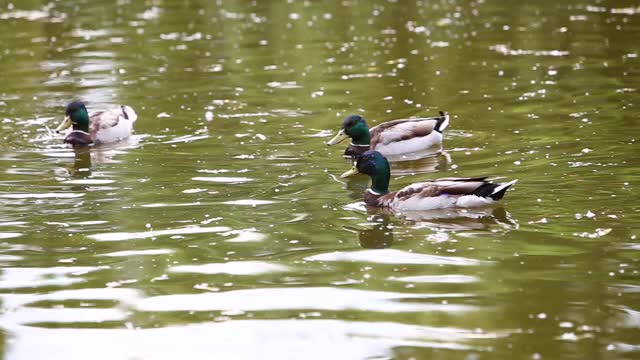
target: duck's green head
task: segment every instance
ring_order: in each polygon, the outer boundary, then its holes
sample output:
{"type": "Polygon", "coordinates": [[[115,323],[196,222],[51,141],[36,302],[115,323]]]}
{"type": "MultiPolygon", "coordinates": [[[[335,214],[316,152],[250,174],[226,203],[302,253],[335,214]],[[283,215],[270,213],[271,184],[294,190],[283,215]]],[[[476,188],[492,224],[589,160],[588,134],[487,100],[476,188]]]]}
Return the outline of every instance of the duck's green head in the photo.
{"type": "Polygon", "coordinates": [[[73,101],[67,105],[65,113],[65,117],[62,123],[57,127],[55,131],[59,132],[66,129],[72,125],[74,130],[80,130],[88,133],[89,125],[89,116],[86,108],[84,104],[80,101],[73,101]]]}
{"type": "Polygon", "coordinates": [[[339,132],[334,138],[327,142],[327,145],[334,145],[349,137],[352,139],[352,143],[358,145],[370,145],[370,139],[369,128],[364,118],[358,115],[350,115],[344,119],[343,123],[339,132]]]}
{"type": "Polygon", "coordinates": [[[388,188],[390,176],[390,166],[388,161],[380,152],[369,150],[359,157],[356,164],[356,168],[359,173],[370,175],[372,182],[371,190],[379,194],[385,194],[389,192],[388,188]]]}

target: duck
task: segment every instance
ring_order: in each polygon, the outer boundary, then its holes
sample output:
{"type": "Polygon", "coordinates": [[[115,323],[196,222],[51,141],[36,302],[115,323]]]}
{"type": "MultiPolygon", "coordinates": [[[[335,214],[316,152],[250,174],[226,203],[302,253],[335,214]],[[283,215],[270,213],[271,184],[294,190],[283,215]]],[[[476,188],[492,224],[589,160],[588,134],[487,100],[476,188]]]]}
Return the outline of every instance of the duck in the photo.
{"type": "Polygon", "coordinates": [[[491,205],[502,199],[506,192],[517,180],[501,183],[495,183],[488,181],[488,177],[466,178],[444,178],[415,183],[393,192],[389,192],[390,168],[388,160],[378,151],[369,150],[362,154],[357,160],[355,169],[349,170],[368,175],[371,179],[371,187],[366,190],[364,196],[365,204],[372,207],[403,211],[419,211],[452,208],[473,208],[491,205]]]}
{"type": "Polygon", "coordinates": [[[351,142],[344,152],[344,157],[349,158],[355,163],[358,157],[368,150],[375,150],[386,156],[400,155],[424,150],[441,144],[443,137],[442,132],[448,127],[450,118],[448,113],[440,111],[440,116],[436,117],[403,119],[394,120],[382,123],[370,129],[365,119],[359,115],[350,115],[345,118],[337,135],[325,143],[330,146],[340,143],[347,138],[351,138],[351,142]]]}
{"type": "Polygon", "coordinates": [[[123,105],[110,109],[102,111],[96,111],[89,114],[84,103],[76,100],[68,104],[65,111],[65,117],[63,121],[55,130],[56,134],[71,127],[73,127],[67,133],[63,142],[70,144],[75,147],[111,143],[121,140],[130,136],[133,131],[133,124],[137,119],[137,113],[129,106],[123,105]]]}

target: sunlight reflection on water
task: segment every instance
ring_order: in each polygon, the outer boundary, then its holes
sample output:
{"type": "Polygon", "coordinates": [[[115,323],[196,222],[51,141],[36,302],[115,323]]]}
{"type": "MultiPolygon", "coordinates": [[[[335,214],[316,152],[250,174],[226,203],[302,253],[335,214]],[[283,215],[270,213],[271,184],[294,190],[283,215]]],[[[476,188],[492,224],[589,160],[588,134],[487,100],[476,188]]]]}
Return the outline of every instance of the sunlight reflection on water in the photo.
{"type": "Polygon", "coordinates": [[[141,232],[122,232],[104,233],[88,235],[88,237],[97,241],[120,241],[136,239],[142,239],[170,235],[198,234],[203,233],[217,233],[231,230],[230,228],[222,226],[211,227],[188,226],[190,227],[162,230],[152,230],[141,232]]]}
{"type": "Polygon", "coordinates": [[[249,182],[254,181],[254,179],[245,177],[194,177],[191,179],[197,181],[212,182],[219,183],[236,184],[249,182]]]}
{"type": "Polygon", "coordinates": [[[246,261],[244,262],[237,262],[217,263],[197,265],[188,265],[174,266],[169,269],[169,272],[182,273],[222,274],[239,275],[257,275],[267,273],[291,271],[288,267],[281,265],[258,261],[246,261]]]}
{"type": "Polygon", "coordinates": [[[0,280],[0,288],[4,289],[21,288],[28,288],[50,286],[65,286],[86,281],[81,275],[100,270],[106,269],[108,267],[59,267],[37,268],[24,268],[4,268],[0,280]]]}
{"type": "Polygon", "coordinates": [[[292,309],[310,309],[332,311],[349,310],[391,312],[410,312],[433,311],[455,312],[476,311],[476,307],[471,305],[455,304],[427,303],[419,300],[450,298],[461,298],[473,296],[469,294],[410,294],[327,287],[310,287],[308,288],[273,288],[242,290],[236,290],[212,293],[190,294],[181,294],[151,297],[142,300],[136,307],[141,311],[203,311],[226,310],[259,311],[270,311],[292,309]],[[417,302],[408,302],[415,299],[417,302]]]}
{"type": "Polygon", "coordinates": [[[440,358],[545,359],[550,358],[613,359],[631,357],[639,351],[634,331],[637,327],[637,179],[638,9],[632,6],[576,2],[396,2],[392,1],[258,2],[103,1],[97,0],[70,7],[68,0],[41,4],[26,1],[4,4],[0,10],[2,90],[0,94],[0,264],[1,326],[5,358],[128,358],[419,359],[440,358]],[[393,119],[428,116],[442,109],[452,113],[442,149],[392,158],[392,190],[426,178],[488,175],[521,180],[498,207],[394,214],[365,207],[361,198],[370,181],[367,177],[337,178],[349,165],[342,158],[343,149],[324,145],[347,114],[362,113],[373,126],[393,119]],[[140,113],[135,136],[114,144],[73,151],[51,129],[63,118],[65,103],[77,98],[87,101],[91,111],[129,103],[140,113]]]}
{"type": "Polygon", "coordinates": [[[107,330],[77,329],[47,329],[18,326],[10,327],[16,335],[8,355],[16,359],[39,357],[53,359],[83,359],[89,355],[107,359],[130,357],[140,358],[171,359],[182,357],[193,359],[228,358],[241,359],[253,359],[258,352],[263,359],[298,359],[302,353],[305,359],[358,359],[385,358],[393,355],[390,348],[408,346],[426,347],[438,349],[489,351],[487,345],[490,340],[507,336],[507,332],[486,332],[448,327],[437,327],[410,325],[388,322],[344,321],[334,320],[240,320],[224,322],[212,322],[156,329],[121,329],[107,330]],[[99,342],[120,344],[100,348],[99,354],[95,354],[95,344],[99,342]],[[74,349],[73,353],[64,353],[71,345],[74,349]],[[178,338],[180,347],[172,346],[178,338]],[[216,339],[216,345],[211,347],[211,339],[216,339]],[[249,349],[245,344],[253,344],[249,349]]]}
{"type": "Polygon", "coordinates": [[[439,256],[414,253],[392,249],[380,249],[378,250],[362,250],[351,252],[335,252],[315,255],[304,258],[305,260],[312,261],[337,261],[360,262],[365,262],[385,264],[412,264],[435,265],[479,266],[488,262],[478,260],[458,257],[446,256],[439,256]]]}

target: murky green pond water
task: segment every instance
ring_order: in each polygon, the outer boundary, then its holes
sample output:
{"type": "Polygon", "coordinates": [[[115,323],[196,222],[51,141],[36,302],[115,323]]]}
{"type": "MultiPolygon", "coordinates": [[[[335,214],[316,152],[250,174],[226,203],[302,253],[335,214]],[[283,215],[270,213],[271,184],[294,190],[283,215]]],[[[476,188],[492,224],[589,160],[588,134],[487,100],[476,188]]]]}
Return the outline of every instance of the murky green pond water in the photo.
{"type": "Polygon", "coordinates": [[[0,1],[0,347],[6,359],[266,359],[631,359],[640,357],[640,242],[639,156],[640,10],[637,2],[592,0],[516,2],[494,1],[185,1],[23,1],[0,1]],[[436,115],[440,109],[453,114],[442,154],[413,162],[394,163],[393,189],[430,177],[491,175],[520,181],[498,207],[471,211],[442,211],[402,217],[367,212],[360,199],[369,182],[363,176],[344,181],[337,176],[347,168],[340,146],[328,148],[324,145],[347,114],[362,114],[373,124],[401,117],[436,115]],[[61,121],[66,103],[75,98],[86,100],[91,110],[127,103],[139,112],[135,136],[126,142],[75,153],[45,131],[61,121]]]}

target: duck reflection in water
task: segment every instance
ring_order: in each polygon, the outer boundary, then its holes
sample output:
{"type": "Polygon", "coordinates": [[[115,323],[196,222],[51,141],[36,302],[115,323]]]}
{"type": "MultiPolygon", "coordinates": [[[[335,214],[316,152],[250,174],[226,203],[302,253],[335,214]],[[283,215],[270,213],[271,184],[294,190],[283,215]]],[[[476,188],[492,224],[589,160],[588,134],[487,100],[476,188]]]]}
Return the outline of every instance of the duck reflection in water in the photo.
{"type": "Polygon", "coordinates": [[[391,247],[394,242],[393,225],[390,218],[395,217],[414,223],[416,228],[425,227],[437,232],[452,231],[467,231],[474,230],[493,231],[497,230],[508,231],[518,229],[519,225],[503,207],[494,207],[478,209],[446,209],[427,211],[395,213],[388,209],[367,207],[366,212],[370,215],[366,224],[367,228],[354,230],[358,233],[358,239],[361,247],[369,249],[381,249],[391,247]]]}
{"type": "Polygon", "coordinates": [[[369,228],[358,231],[358,236],[359,242],[362,248],[373,249],[379,249],[388,248],[392,245],[394,240],[393,229],[390,223],[390,214],[378,214],[372,216],[367,220],[373,225],[369,228]]]}
{"type": "Polygon", "coordinates": [[[116,155],[127,153],[127,150],[135,148],[139,146],[139,138],[132,136],[117,143],[111,144],[105,144],[98,146],[74,146],[73,150],[75,157],[73,168],[68,172],[78,178],[86,178],[90,176],[92,165],[101,164],[116,163],[121,162],[116,159],[116,155]]]}
{"type": "Polygon", "coordinates": [[[92,165],[95,164],[109,163],[114,162],[112,153],[108,151],[102,151],[105,149],[98,149],[86,146],[81,147],[74,147],[74,161],[72,166],[68,169],[70,177],[74,179],[86,179],[92,177],[92,165]]]}
{"type": "MultiPolygon", "coordinates": [[[[131,137],[114,144],[105,144],[98,146],[74,146],[72,150],[74,159],[73,163],[60,168],[55,172],[61,177],[74,180],[87,180],[92,178],[92,174],[93,166],[101,164],[116,163],[121,161],[115,159],[116,155],[123,154],[129,149],[134,148],[140,144],[136,137],[131,137]]],[[[68,153],[65,152],[65,159],[68,153]]]]}
{"type": "Polygon", "coordinates": [[[85,192],[90,186],[85,182],[92,178],[92,155],[90,147],[79,147],[73,149],[74,155],[74,159],[73,163],[67,163],[64,165],[53,170],[60,180],[67,183],[69,187],[68,190],[76,192],[85,192]]]}
{"type": "Polygon", "coordinates": [[[74,149],[75,155],[73,165],[69,169],[69,174],[71,178],[76,179],[86,179],[91,177],[92,173],[92,158],[91,149],[88,147],[79,147],[74,149]]]}
{"type": "Polygon", "coordinates": [[[518,229],[519,225],[502,206],[466,209],[462,208],[454,208],[423,211],[418,211],[396,212],[395,215],[401,218],[414,222],[419,226],[428,228],[439,231],[478,230],[491,230],[500,229],[508,231],[518,229]]]}

